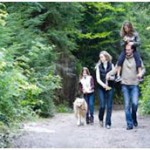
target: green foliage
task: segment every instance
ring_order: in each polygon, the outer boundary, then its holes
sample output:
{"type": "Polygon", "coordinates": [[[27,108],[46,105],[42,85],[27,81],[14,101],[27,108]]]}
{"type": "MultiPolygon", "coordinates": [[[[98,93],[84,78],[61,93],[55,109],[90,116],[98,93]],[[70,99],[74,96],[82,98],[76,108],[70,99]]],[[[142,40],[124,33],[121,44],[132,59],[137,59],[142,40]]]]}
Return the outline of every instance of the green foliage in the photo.
{"type": "Polygon", "coordinates": [[[140,111],[145,114],[150,114],[150,75],[149,75],[145,77],[144,82],[141,86],[141,93],[142,95],[140,101],[140,111]]]}
{"type": "Polygon", "coordinates": [[[54,96],[52,96],[55,89],[60,88],[60,84],[61,80],[60,77],[55,75],[55,66],[53,62],[56,60],[57,56],[54,50],[54,45],[50,43],[46,35],[41,31],[40,27],[43,22],[45,14],[41,15],[41,12],[43,8],[39,3],[14,3],[14,5],[10,5],[9,3],[6,3],[8,13],[5,25],[0,26],[0,38],[2,39],[0,42],[1,49],[0,66],[0,75],[2,80],[0,80],[1,100],[0,111],[9,121],[9,122],[13,121],[22,120],[34,113],[33,110],[39,114],[48,114],[47,116],[53,115],[54,108],[53,103],[54,96]],[[36,12],[36,16],[32,15],[36,12]]]}
{"type": "Polygon", "coordinates": [[[9,130],[9,128],[3,124],[4,123],[0,121],[0,148],[8,148],[10,143],[9,130]]]}
{"type": "Polygon", "coordinates": [[[68,104],[61,104],[56,107],[56,111],[60,113],[65,113],[72,112],[72,109],[70,108],[68,108],[68,104]]]}
{"type": "Polygon", "coordinates": [[[99,58],[98,59],[99,52],[103,50],[107,50],[113,57],[114,55],[114,59],[113,61],[115,62],[120,53],[119,40],[120,42],[119,32],[121,27],[121,23],[122,23],[124,19],[125,13],[126,4],[118,3],[112,3],[92,2],[88,2],[86,3],[82,3],[83,7],[84,5],[84,10],[83,14],[84,14],[82,21],[80,23],[80,32],[77,33],[77,43],[79,44],[79,48],[78,51],[73,52],[76,57],[80,60],[82,60],[82,64],[83,66],[87,66],[93,73],[95,65],[96,64],[99,58]]]}
{"type": "Polygon", "coordinates": [[[0,3],[0,24],[1,26],[5,26],[6,23],[5,18],[7,17],[8,13],[7,13],[5,5],[2,3],[0,3]]]}
{"type": "MultiPolygon", "coordinates": [[[[24,118],[27,114],[27,112],[31,112],[26,108],[24,109],[21,105],[20,101],[23,97],[24,93],[26,93],[26,90],[32,86],[31,84],[27,82],[27,78],[23,75],[21,70],[15,67],[11,61],[7,61],[7,52],[4,48],[3,51],[1,48],[0,67],[0,78],[3,80],[0,80],[0,94],[1,92],[0,101],[0,114],[2,114],[6,120],[10,122],[16,121],[24,118]]],[[[1,121],[3,121],[2,119],[1,121]]]]}

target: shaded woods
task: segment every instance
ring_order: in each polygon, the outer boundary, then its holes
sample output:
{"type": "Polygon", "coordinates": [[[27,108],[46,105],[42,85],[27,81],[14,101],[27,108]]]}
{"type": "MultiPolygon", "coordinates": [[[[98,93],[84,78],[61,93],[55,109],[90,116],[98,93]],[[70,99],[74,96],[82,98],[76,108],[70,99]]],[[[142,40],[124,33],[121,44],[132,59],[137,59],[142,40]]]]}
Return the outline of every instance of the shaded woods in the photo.
{"type": "MultiPolygon", "coordinates": [[[[140,3],[118,3],[86,2],[80,3],[74,2],[68,3],[70,2],[61,3],[57,2],[53,3],[44,2],[40,3],[34,2],[25,2],[13,3],[0,3],[0,78],[0,126],[4,126],[8,124],[14,123],[27,119],[37,114],[41,116],[48,117],[53,116],[56,111],[58,106],[63,107],[72,107],[72,103],[76,95],[78,84],[78,77],[82,66],[87,66],[95,77],[95,72],[94,67],[98,60],[98,55],[101,50],[107,50],[113,57],[113,63],[116,63],[118,57],[121,51],[120,44],[120,37],[119,33],[123,20],[130,20],[138,31],[142,42],[140,50],[140,53],[146,67],[146,74],[143,85],[141,83],[141,94],[140,101],[142,113],[150,113],[150,89],[150,80],[149,76],[150,70],[149,62],[150,54],[150,46],[149,42],[150,36],[150,22],[149,18],[150,12],[150,3],[138,2],[140,3]]],[[[120,98],[119,85],[116,85],[115,103],[123,103],[120,98]]]]}

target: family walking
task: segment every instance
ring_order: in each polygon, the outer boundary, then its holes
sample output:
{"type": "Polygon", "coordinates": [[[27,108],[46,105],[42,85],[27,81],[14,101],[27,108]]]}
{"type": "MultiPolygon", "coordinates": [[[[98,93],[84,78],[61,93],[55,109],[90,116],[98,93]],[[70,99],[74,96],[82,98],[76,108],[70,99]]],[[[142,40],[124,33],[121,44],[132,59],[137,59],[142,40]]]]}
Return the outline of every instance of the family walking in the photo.
{"type": "MultiPolygon", "coordinates": [[[[121,53],[115,66],[112,63],[112,56],[106,51],[101,51],[99,55],[99,60],[96,66],[96,80],[98,84],[99,111],[98,115],[99,123],[101,127],[105,126],[108,129],[110,129],[112,124],[111,116],[112,114],[113,96],[114,92],[114,85],[116,81],[121,83],[122,92],[124,101],[124,108],[127,128],[125,129],[130,130],[138,126],[137,115],[138,105],[139,89],[138,85],[142,78],[145,72],[144,66],[138,50],[140,43],[140,39],[138,33],[134,29],[130,22],[127,21],[123,23],[120,34],[122,39],[121,44],[123,48],[121,53]],[[106,112],[106,116],[104,120],[105,111],[106,112]]],[[[86,123],[88,124],[94,122],[94,82],[93,78],[90,74],[88,68],[84,67],[81,74],[80,83],[82,87],[82,92],[87,103],[88,107],[88,111],[86,115],[86,123]]]]}

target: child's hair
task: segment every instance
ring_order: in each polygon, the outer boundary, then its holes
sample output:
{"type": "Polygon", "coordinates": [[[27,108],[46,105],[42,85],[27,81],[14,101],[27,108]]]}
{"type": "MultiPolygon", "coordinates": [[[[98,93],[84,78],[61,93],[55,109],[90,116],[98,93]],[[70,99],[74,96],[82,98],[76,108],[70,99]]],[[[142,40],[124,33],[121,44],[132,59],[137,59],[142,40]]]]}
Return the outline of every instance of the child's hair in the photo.
{"type": "Polygon", "coordinates": [[[120,33],[120,36],[123,37],[126,35],[132,36],[135,31],[133,26],[131,22],[127,21],[125,21],[122,25],[120,33]],[[127,27],[131,30],[130,31],[129,33],[126,33],[124,28],[125,26],[129,26],[127,27]]]}
{"type": "Polygon", "coordinates": [[[83,71],[86,70],[87,75],[90,75],[90,72],[88,68],[87,67],[83,67],[80,75],[80,79],[81,79],[83,75],[83,71]]]}
{"type": "Polygon", "coordinates": [[[99,57],[102,53],[103,54],[108,62],[111,62],[112,60],[112,56],[106,51],[102,51],[99,53],[99,57]]]}

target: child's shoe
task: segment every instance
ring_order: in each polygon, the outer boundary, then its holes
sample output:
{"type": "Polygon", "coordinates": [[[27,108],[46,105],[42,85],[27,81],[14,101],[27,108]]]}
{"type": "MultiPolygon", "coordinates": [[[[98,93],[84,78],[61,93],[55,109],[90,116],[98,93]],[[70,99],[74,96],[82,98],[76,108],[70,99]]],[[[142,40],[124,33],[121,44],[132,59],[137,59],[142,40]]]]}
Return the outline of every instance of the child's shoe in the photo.
{"type": "Polygon", "coordinates": [[[116,80],[115,78],[115,82],[120,82],[122,80],[120,76],[117,76],[116,80]]]}
{"type": "Polygon", "coordinates": [[[138,78],[139,83],[140,82],[143,82],[144,79],[142,78],[138,78]]]}

